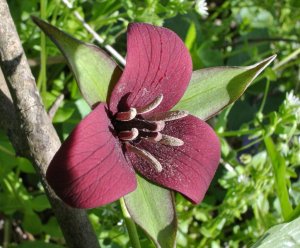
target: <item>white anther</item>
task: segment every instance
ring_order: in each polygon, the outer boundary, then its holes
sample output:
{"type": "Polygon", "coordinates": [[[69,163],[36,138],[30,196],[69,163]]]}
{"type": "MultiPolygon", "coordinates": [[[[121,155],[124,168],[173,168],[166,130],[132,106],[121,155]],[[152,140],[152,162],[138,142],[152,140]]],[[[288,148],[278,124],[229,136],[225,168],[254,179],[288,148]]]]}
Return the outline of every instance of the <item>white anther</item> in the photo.
{"type": "MultiPolygon", "coordinates": [[[[162,134],[159,132],[154,133],[157,135],[145,136],[140,136],[142,139],[155,143],[160,141],[162,138],[162,134]]],[[[152,132],[151,133],[152,135],[152,132]]]]}
{"type": "Polygon", "coordinates": [[[140,114],[144,114],[149,112],[153,110],[159,106],[163,99],[163,95],[161,94],[157,97],[151,102],[145,106],[143,107],[137,108],[137,113],[140,114]]]}
{"type": "Polygon", "coordinates": [[[157,172],[161,172],[162,170],[162,166],[160,162],[150,153],[147,151],[140,148],[134,146],[128,143],[126,143],[127,150],[134,153],[144,159],[150,164],[154,167],[157,172]]]}
{"type": "Polygon", "coordinates": [[[182,140],[168,135],[162,134],[162,139],[158,142],[164,145],[171,146],[180,146],[184,145],[184,142],[182,140]]]}
{"type": "Polygon", "coordinates": [[[171,121],[183,118],[189,115],[189,112],[184,110],[178,110],[176,111],[172,111],[161,113],[155,114],[152,116],[147,118],[147,120],[152,121],[171,121]]]}

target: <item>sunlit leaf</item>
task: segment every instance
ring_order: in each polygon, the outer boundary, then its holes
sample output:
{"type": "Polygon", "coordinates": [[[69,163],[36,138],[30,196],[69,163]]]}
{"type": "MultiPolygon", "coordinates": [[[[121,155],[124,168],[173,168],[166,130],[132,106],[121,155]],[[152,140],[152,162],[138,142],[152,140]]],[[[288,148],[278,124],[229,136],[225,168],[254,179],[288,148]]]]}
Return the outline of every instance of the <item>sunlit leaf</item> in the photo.
{"type": "Polygon", "coordinates": [[[291,222],[274,226],[265,233],[252,247],[253,248],[277,248],[300,247],[300,218],[297,218],[291,222]]]}
{"type": "Polygon", "coordinates": [[[100,101],[102,102],[106,102],[108,94],[115,83],[121,74],[121,70],[118,66],[107,54],[97,47],[93,45],[84,43],[59,30],[55,27],[41,20],[36,17],[32,17],[33,21],[45,32],[58,47],[65,57],[77,81],[79,87],[83,96],[90,106],[100,101]]]}
{"type": "Polygon", "coordinates": [[[135,221],[150,237],[156,245],[157,247],[166,248],[175,246],[176,232],[177,228],[177,224],[176,213],[174,208],[173,197],[168,190],[155,185],[150,183],[138,175],[138,185],[137,189],[133,192],[124,197],[126,206],[130,214],[135,221]]]}
{"type": "Polygon", "coordinates": [[[177,109],[188,110],[191,114],[195,115],[204,120],[208,119],[219,112],[231,103],[237,100],[243,93],[255,78],[275,59],[276,55],[274,55],[252,66],[240,67],[215,67],[197,70],[193,72],[192,78],[187,90],[181,100],[173,109],[177,109]]]}

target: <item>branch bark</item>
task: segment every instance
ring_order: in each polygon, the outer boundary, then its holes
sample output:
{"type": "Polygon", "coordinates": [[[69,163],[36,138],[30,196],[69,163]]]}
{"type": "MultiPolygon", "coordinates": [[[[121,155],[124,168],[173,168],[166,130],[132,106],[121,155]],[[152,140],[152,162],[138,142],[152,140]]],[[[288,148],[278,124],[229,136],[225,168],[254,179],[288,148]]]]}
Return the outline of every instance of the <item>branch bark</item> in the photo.
{"type": "Polygon", "coordinates": [[[69,247],[80,247],[99,248],[99,243],[86,214],[85,210],[74,209],[64,204],[55,194],[48,184],[45,178],[45,174],[48,166],[53,156],[60,146],[60,141],[42,103],[39,93],[37,89],[35,80],[31,72],[7,4],[6,0],[0,0],[0,14],[1,18],[0,27],[0,65],[4,75],[11,97],[11,99],[3,83],[0,89],[0,114],[1,118],[0,126],[4,127],[8,134],[16,151],[17,155],[30,159],[36,170],[39,176],[52,207],[63,232],[66,242],[69,247]]]}

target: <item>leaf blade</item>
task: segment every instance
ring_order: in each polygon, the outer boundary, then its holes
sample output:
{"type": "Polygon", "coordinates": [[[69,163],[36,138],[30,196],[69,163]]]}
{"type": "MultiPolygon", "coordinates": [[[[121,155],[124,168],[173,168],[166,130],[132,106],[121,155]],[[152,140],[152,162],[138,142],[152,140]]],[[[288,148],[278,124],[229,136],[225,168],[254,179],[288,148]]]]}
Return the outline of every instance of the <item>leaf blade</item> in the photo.
{"type": "Polygon", "coordinates": [[[258,63],[251,66],[241,67],[215,67],[197,70],[193,72],[192,78],[188,87],[188,88],[180,102],[173,108],[176,110],[186,110],[201,119],[206,120],[219,112],[227,106],[238,99],[257,76],[275,59],[276,55],[274,55],[258,63]]]}
{"type": "Polygon", "coordinates": [[[250,247],[255,248],[268,248],[273,247],[271,248],[293,247],[299,247],[300,245],[300,228],[299,230],[300,222],[300,217],[288,223],[277,225],[271,228],[252,246],[250,247]]]}
{"type": "Polygon", "coordinates": [[[100,101],[102,102],[106,102],[109,94],[121,74],[121,69],[108,55],[96,46],[79,41],[66,33],[36,17],[32,16],[33,21],[37,24],[56,45],[64,55],[75,77],[81,92],[84,98],[88,103],[91,106],[100,101]]]}
{"type": "Polygon", "coordinates": [[[150,183],[143,178],[137,175],[138,186],[135,191],[125,196],[124,198],[126,206],[130,214],[137,224],[148,234],[158,248],[159,247],[164,248],[175,247],[177,225],[177,221],[175,209],[173,196],[170,191],[150,183]]]}

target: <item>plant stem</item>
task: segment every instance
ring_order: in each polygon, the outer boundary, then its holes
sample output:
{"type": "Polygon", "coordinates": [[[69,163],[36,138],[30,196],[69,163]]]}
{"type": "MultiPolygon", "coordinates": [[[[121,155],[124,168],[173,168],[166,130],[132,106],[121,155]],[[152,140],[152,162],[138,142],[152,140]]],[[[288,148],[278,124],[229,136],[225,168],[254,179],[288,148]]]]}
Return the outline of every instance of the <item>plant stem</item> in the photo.
{"type": "MultiPolygon", "coordinates": [[[[41,59],[40,67],[40,71],[37,84],[38,85],[38,89],[43,93],[45,93],[47,89],[46,80],[47,82],[46,67],[47,60],[46,45],[46,38],[44,33],[41,33],[41,42],[40,44],[41,48],[40,61],[41,59]]],[[[44,19],[46,18],[47,0],[41,0],[40,5],[40,10],[41,18],[44,19]]]]}
{"type": "Polygon", "coordinates": [[[136,226],[130,215],[127,210],[125,203],[124,198],[120,198],[120,203],[122,211],[127,229],[131,243],[132,247],[135,248],[141,248],[137,231],[136,226]]]}
{"type": "Polygon", "coordinates": [[[277,193],[280,203],[282,214],[283,217],[286,222],[289,219],[291,215],[293,210],[291,204],[289,200],[289,196],[287,188],[286,179],[286,168],[284,159],[276,149],[276,148],[271,137],[270,136],[266,136],[265,138],[264,136],[264,141],[268,155],[270,158],[275,178],[275,182],[277,191],[277,193]]]}
{"type": "Polygon", "coordinates": [[[289,222],[295,219],[300,216],[300,204],[299,204],[288,217],[287,220],[289,222]]]}
{"type": "Polygon", "coordinates": [[[272,67],[272,68],[274,71],[278,71],[281,67],[290,61],[296,58],[300,53],[300,48],[297,49],[289,55],[279,62],[272,67]]]}
{"type": "Polygon", "coordinates": [[[11,232],[11,223],[9,217],[8,217],[4,219],[4,235],[3,244],[3,248],[5,248],[9,247],[11,232]]]}
{"type": "Polygon", "coordinates": [[[271,80],[267,79],[265,89],[264,94],[261,105],[259,109],[258,113],[262,113],[265,105],[266,101],[270,86],[270,81],[271,80]]]}
{"type": "Polygon", "coordinates": [[[245,129],[234,131],[227,131],[218,133],[219,136],[223,137],[234,136],[249,135],[254,134],[260,131],[262,129],[258,128],[253,128],[255,129],[245,129]]]}

